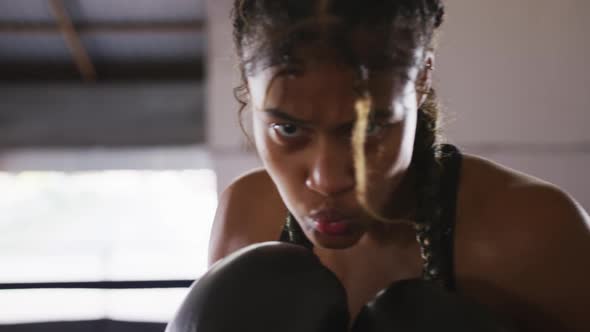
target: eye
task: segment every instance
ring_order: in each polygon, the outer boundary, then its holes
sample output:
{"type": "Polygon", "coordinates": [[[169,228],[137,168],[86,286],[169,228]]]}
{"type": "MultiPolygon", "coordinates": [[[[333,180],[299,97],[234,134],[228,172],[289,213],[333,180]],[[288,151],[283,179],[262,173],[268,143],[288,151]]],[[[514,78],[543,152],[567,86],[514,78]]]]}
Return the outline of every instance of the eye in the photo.
{"type": "Polygon", "coordinates": [[[369,121],[367,125],[366,131],[366,135],[370,137],[378,136],[383,130],[385,127],[385,126],[379,123],[373,121],[369,121]]]}
{"type": "Polygon", "coordinates": [[[290,124],[286,123],[288,124],[273,124],[272,127],[275,132],[279,135],[286,138],[293,138],[297,137],[301,135],[301,129],[296,126],[297,125],[290,124]]]}

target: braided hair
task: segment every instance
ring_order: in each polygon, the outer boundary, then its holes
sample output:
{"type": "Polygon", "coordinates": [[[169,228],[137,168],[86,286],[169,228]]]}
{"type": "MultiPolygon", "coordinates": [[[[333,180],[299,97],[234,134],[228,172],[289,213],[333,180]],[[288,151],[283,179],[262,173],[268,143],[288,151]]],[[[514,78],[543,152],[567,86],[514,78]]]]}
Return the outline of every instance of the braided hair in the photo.
{"type": "MultiPolygon", "coordinates": [[[[384,40],[382,47],[383,54],[376,58],[395,64],[399,75],[406,73],[408,68],[423,63],[424,58],[416,58],[415,49],[431,49],[436,30],[443,22],[444,6],[441,0],[283,0],[235,0],[232,15],[234,44],[238,56],[242,82],[233,92],[240,105],[240,115],[248,103],[248,89],[245,78],[253,72],[276,65],[289,64],[296,45],[318,41],[336,48],[352,64],[356,64],[354,57],[347,57],[351,52],[346,46],[350,42],[345,39],[356,29],[369,29],[373,33],[381,33],[384,40]],[[323,29],[317,26],[330,27],[323,29]]],[[[427,98],[418,111],[416,134],[411,167],[416,175],[417,203],[416,220],[419,243],[430,242],[429,235],[440,218],[439,190],[441,169],[440,162],[441,155],[438,131],[439,109],[434,89],[427,92],[427,98]]],[[[440,272],[425,266],[425,276],[434,278],[440,272]]],[[[423,245],[423,257],[426,262],[429,254],[423,245]]],[[[305,240],[292,231],[295,240],[300,242],[305,240]]],[[[298,227],[291,217],[288,227],[298,227]]]]}

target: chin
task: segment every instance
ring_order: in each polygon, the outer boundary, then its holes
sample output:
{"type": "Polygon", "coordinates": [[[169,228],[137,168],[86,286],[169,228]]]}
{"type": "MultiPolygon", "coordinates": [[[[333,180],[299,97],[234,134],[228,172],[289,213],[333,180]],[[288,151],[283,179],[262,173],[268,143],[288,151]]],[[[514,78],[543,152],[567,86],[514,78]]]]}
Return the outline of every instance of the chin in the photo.
{"type": "Polygon", "coordinates": [[[363,234],[360,232],[356,232],[346,235],[333,236],[329,235],[322,234],[314,230],[312,237],[311,235],[310,240],[315,246],[327,249],[346,249],[354,246],[358,243],[361,238],[363,234]]]}

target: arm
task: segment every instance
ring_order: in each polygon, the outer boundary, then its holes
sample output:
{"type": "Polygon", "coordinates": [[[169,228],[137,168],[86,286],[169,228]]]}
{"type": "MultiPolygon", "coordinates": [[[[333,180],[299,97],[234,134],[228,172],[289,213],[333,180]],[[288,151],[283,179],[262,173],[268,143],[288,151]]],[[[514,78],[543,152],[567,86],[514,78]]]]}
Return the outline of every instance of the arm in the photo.
{"type": "Polygon", "coordinates": [[[590,233],[589,229],[590,221],[585,211],[570,197],[554,186],[534,184],[512,189],[499,195],[488,208],[484,218],[490,218],[485,223],[493,226],[494,230],[489,232],[493,255],[486,259],[489,263],[483,263],[480,277],[464,282],[469,292],[510,316],[523,331],[590,331],[590,233]]]}
{"type": "Polygon", "coordinates": [[[242,209],[240,194],[239,184],[236,181],[224,190],[220,196],[210,236],[208,254],[208,266],[213,265],[216,261],[249,244],[244,237],[243,230],[240,229],[240,223],[237,217],[236,212],[242,209]]]}

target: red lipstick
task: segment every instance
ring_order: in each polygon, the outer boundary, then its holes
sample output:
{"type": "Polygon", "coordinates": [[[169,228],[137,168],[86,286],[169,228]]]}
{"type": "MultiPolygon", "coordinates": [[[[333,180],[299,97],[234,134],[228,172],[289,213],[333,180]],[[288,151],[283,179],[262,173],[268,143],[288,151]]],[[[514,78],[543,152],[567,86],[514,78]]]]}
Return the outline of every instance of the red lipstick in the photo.
{"type": "Polygon", "coordinates": [[[337,222],[316,222],[315,227],[320,233],[337,236],[341,235],[345,235],[349,233],[350,229],[350,224],[345,221],[339,221],[337,222]]]}
{"type": "Polygon", "coordinates": [[[341,236],[346,235],[350,233],[352,227],[350,218],[349,218],[335,210],[322,210],[315,213],[311,216],[315,230],[323,234],[334,236],[341,236]]]}

